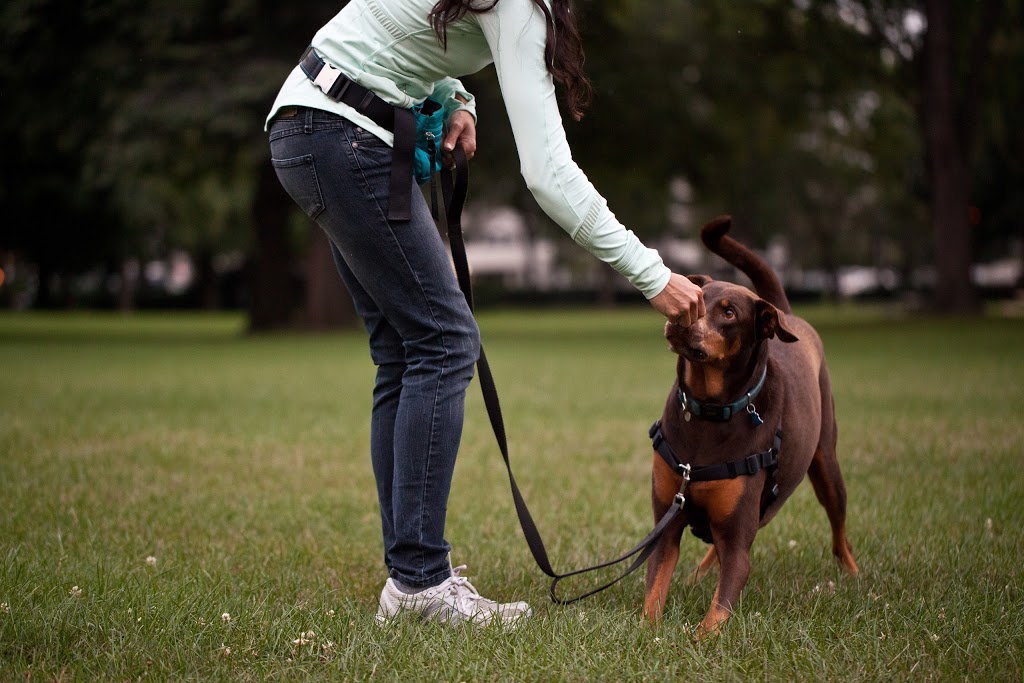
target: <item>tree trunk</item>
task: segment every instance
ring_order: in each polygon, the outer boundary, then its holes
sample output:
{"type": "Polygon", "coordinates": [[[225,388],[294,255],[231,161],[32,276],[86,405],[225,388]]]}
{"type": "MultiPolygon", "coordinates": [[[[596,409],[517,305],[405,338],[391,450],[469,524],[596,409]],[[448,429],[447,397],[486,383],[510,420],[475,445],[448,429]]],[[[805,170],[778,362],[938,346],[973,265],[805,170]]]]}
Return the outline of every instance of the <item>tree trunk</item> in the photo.
{"type": "Polygon", "coordinates": [[[305,309],[306,313],[306,324],[310,329],[319,330],[350,328],[355,326],[356,316],[351,299],[340,278],[332,255],[330,243],[323,231],[315,227],[311,232],[307,253],[305,309]]]}
{"type": "Polygon", "coordinates": [[[838,238],[838,230],[834,231],[836,226],[824,226],[819,224],[816,231],[822,267],[825,274],[825,287],[824,296],[826,300],[834,304],[841,303],[843,296],[840,287],[838,248],[837,244],[838,238]]]}
{"type": "Polygon", "coordinates": [[[210,311],[219,309],[222,304],[221,300],[220,285],[214,265],[214,254],[209,248],[201,248],[194,254],[195,266],[197,274],[196,283],[199,305],[203,310],[210,311]]]}
{"type": "Polygon", "coordinates": [[[288,236],[288,219],[293,207],[292,201],[284,191],[277,179],[271,164],[267,162],[261,168],[256,195],[253,202],[252,223],[256,232],[254,253],[250,263],[251,271],[251,293],[249,307],[249,331],[256,332],[284,328],[291,324],[295,298],[290,274],[292,261],[288,236]]]}
{"type": "Polygon", "coordinates": [[[926,4],[927,24],[924,52],[923,122],[930,193],[929,202],[934,243],[936,275],[935,304],[938,310],[945,313],[962,314],[976,313],[980,308],[980,300],[970,280],[973,246],[968,217],[970,180],[969,167],[969,120],[959,109],[955,76],[954,18],[951,0],[929,0],[926,4]]]}
{"type": "Polygon", "coordinates": [[[610,265],[603,263],[598,264],[599,272],[599,281],[596,302],[598,307],[605,308],[611,308],[615,306],[615,287],[618,274],[610,265]]]}
{"type": "Polygon", "coordinates": [[[122,313],[129,313],[134,311],[136,307],[136,298],[138,291],[141,272],[141,265],[138,259],[132,258],[123,258],[119,264],[120,286],[117,293],[116,302],[117,310],[122,313]]]}

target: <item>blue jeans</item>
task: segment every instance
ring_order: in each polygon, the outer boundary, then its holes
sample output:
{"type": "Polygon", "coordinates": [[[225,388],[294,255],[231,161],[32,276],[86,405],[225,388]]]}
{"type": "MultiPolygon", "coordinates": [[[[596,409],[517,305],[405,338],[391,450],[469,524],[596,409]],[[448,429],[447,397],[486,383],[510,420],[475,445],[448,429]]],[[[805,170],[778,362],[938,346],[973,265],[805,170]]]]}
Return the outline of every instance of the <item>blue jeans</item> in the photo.
{"type": "Polygon", "coordinates": [[[377,368],[371,422],[371,456],[381,513],[385,560],[390,576],[411,587],[437,586],[450,576],[449,545],[444,537],[447,503],[463,424],[464,398],[480,352],[479,329],[455,278],[449,257],[421,193],[408,181],[413,192],[412,219],[408,222],[387,221],[392,148],[344,118],[323,111],[300,108],[275,119],[270,128],[271,161],[286,192],[328,235],[337,267],[369,335],[370,354],[377,368]]]}

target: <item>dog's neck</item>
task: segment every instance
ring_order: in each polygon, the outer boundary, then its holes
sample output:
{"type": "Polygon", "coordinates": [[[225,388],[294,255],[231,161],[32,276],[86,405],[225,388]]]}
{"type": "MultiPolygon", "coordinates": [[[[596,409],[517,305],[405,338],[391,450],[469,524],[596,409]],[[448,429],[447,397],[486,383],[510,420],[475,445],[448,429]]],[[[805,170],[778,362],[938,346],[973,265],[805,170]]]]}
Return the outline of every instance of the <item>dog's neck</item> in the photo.
{"type": "Polygon", "coordinates": [[[689,361],[680,356],[677,362],[677,374],[679,383],[692,397],[705,402],[721,404],[729,403],[749,391],[753,382],[757,380],[767,361],[767,353],[763,344],[759,344],[747,362],[733,364],[726,368],[716,367],[689,361]]]}

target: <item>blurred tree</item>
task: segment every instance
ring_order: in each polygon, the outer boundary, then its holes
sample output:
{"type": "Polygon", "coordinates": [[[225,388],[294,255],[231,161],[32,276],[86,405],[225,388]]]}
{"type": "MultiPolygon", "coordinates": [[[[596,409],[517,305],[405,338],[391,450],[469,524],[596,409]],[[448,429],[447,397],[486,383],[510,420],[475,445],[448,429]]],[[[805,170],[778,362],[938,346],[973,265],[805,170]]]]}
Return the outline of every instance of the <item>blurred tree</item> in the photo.
{"type": "Polygon", "coordinates": [[[93,50],[93,37],[109,32],[117,24],[109,13],[81,5],[37,0],[10,0],[0,10],[0,120],[9,134],[0,165],[0,203],[5,213],[0,225],[0,247],[18,251],[37,268],[37,307],[67,306],[75,302],[71,276],[104,262],[117,263],[129,234],[110,204],[111,194],[96,184],[82,181],[86,174],[83,152],[96,134],[96,124],[111,112],[101,84],[118,87],[124,72],[93,50]]]}
{"type": "MultiPolygon", "coordinates": [[[[214,262],[218,254],[252,248],[264,251],[251,258],[253,329],[287,326],[296,320],[294,276],[298,263],[323,268],[322,258],[297,261],[290,231],[290,200],[276,189],[262,124],[276,91],[312,34],[338,7],[308,0],[283,5],[263,0],[192,0],[172,6],[158,2],[65,3],[43,0],[14,0],[3,9],[2,112],[8,130],[16,130],[12,153],[4,156],[0,200],[9,213],[33,217],[30,222],[8,221],[0,236],[0,246],[19,249],[37,264],[40,274],[39,304],[45,305],[56,298],[49,285],[69,282],[69,275],[96,262],[154,258],[176,248],[190,252],[197,267],[199,300],[208,307],[219,304],[214,262]],[[251,227],[255,207],[260,211],[254,246],[251,227]]],[[[307,322],[317,327],[353,324],[352,307],[305,307],[329,317],[307,322]]],[[[348,300],[332,267],[307,279],[344,302],[348,300]]],[[[305,288],[311,299],[325,296],[305,288]]],[[[316,239],[303,239],[311,250],[316,239]]]]}
{"type": "Polygon", "coordinates": [[[992,59],[995,38],[1019,44],[1022,36],[1020,3],[1015,0],[980,0],[976,2],[955,2],[948,0],[835,0],[821,3],[843,23],[873,40],[893,86],[902,89],[915,109],[923,151],[936,278],[934,304],[938,310],[951,313],[972,313],[980,310],[980,301],[969,276],[976,245],[971,223],[973,172],[977,155],[979,113],[995,95],[995,86],[1020,78],[1006,68],[1008,60],[992,59]],[[1001,16],[1012,17],[1015,21],[1001,22],[1001,16]]]}
{"type": "MultiPolygon", "coordinates": [[[[647,241],[664,233],[693,237],[698,226],[669,218],[670,188],[684,180],[694,191],[692,208],[707,216],[729,211],[746,237],[760,247],[783,234],[799,261],[835,272],[844,264],[872,261],[909,272],[932,259],[940,269],[939,299],[947,309],[970,310],[975,303],[966,274],[975,242],[1004,245],[1007,232],[1021,233],[1022,132],[1014,117],[1024,103],[1019,72],[1023,62],[1022,1],[953,3],[948,0],[709,0],[652,4],[643,0],[578,0],[595,92],[595,103],[581,124],[566,123],[575,157],[626,225],[647,241]],[[934,236],[931,251],[922,244],[929,199],[934,236]],[[967,220],[969,203],[979,224],[972,233],[967,220]]],[[[131,280],[125,264],[181,247],[195,256],[208,305],[217,303],[212,275],[215,256],[226,251],[248,250],[252,277],[250,322],[253,329],[354,319],[326,302],[348,303],[320,237],[296,213],[273,175],[262,125],[270,102],[303,46],[340,4],[309,0],[285,4],[259,0],[187,0],[172,7],[156,2],[59,3],[54,0],[11,0],[0,9],[0,116],[12,133],[2,167],[0,249],[16,249],[38,265],[40,304],[64,305],[73,299],[69,276],[100,263],[131,280]]],[[[473,166],[473,200],[512,203],[523,208],[531,236],[554,229],[523,187],[497,81],[490,69],[464,79],[480,100],[480,152],[473,166]]]]}
{"type": "MultiPolygon", "coordinates": [[[[106,169],[123,213],[137,222],[157,223],[165,244],[189,250],[197,264],[201,299],[206,306],[218,305],[213,260],[219,252],[250,249],[250,329],[261,330],[300,324],[320,329],[353,324],[355,315],[332,264],[308,256],[298,261],[289,225],[294,206],[276,185],[262,128],[270,104],[305,43],[333,11],[321,2],[273,3],[262,0],[192,0],[186,8],[153,3],[148,12],[136,13],[125,20],[147,38],[136,77],[113,118],[109,137],[94,148],[97,168],[106,169]],[[293,272],[305,272],[305,316],[297,316],[293,272]],[[308,302],[335,298],[339,306],[311,306],[308,302]]],[[[322,245],[322,237],[315,228],[298,241],[312,254],[322,245]]]]}

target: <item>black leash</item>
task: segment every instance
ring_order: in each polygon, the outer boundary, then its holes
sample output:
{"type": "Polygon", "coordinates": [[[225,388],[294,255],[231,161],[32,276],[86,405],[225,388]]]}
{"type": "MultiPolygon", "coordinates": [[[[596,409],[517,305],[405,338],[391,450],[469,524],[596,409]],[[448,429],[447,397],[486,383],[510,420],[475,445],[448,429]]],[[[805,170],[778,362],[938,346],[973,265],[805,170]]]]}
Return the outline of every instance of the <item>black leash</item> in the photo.
{"type": "MultiPolygon", "coordinates": [[[[539,568],[552,579],[550,590],[551,600],[558,604],[571,604],[611,587],[643,565],[655,548],[655,543],[664,531],[679,514],[685,502],[684,491],[686,483],[685,478],[680,492],[676,494],[669,509],[648,535],[630,550],[616,559],[590,567],[559,574],[552,568],[545,546],[512,471],[505,428],[496,386],[485,354],[482,347],[477,364],[478,376],[488,416],[507,470],[517,515],[529,548],[539,568]],[[557,584],[563,579],[610,567],[626,561],[636,555],[635,559],[622,575],[598,587],[573,598],[560,598],[556,591],[557,584]]],[[[459,285],[472,311],[474,307],[472,288],[461,223],[461,216],[468,189],[468,164],[464,151],[457,145],[453,153],[455,164],[454,172],[440,171],[445,210],[442,214],[448,234],[450,247],[459,285]]]]}

